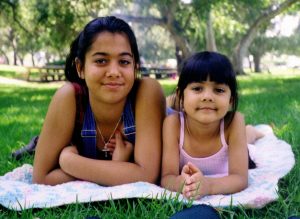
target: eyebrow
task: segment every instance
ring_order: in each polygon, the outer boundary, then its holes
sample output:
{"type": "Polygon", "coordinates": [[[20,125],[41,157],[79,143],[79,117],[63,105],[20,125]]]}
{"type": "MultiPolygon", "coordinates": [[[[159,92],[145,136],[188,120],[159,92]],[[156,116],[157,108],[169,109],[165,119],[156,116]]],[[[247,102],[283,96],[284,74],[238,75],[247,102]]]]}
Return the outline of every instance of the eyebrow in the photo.
{"type": "MultiPolygon", "coordinates": [[[[103,52],[96,52],[91,56],[98,56],[96,55],[105,56],[109,56],[109,53],[103,52]]],[[[120,56],[130,56],[132,59],[133,55],[131,53],[127,52],[123,52],[118,55],[120,56]]]]}

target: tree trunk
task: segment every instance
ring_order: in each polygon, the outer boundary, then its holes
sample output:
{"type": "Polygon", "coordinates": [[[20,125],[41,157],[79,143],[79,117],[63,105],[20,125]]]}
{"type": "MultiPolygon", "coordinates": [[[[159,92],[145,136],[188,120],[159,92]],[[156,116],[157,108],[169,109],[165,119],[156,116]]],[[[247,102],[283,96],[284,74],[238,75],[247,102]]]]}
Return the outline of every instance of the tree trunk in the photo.
{"type": "Polygon", "coordinates": [[[163,20],[164,22],[162,26],[164,26],[170,33],[175,43],[175,49],[176,47],[175,53],[177,60],[177,69],[179,73],[180,71],[180,67],[182,63],[182,61],[188,57],[191,53],[191,49],[187,40],[187,37],[184,36],[184,29],[176,19],[175,17],[175,13],[178,6],[178,2],[175,0],[169,5],[163,5],[160,7],[160,11],[163,16],[164,14],[163,20]]]}
{"type": "Polygon", "coordinates": [[[4,64],[8,64],[9,66],[9,59],[5,52],[2,50],[0,50],[0,52],[4,58],[5,60],[4,59],[4,64]]]}
{"type": "Polygon", "coordinates": [[[253,54],[254,68],[254,72],[259,73],[261,72],[261,67],[260,62],[261,64],[260,60],[261,62],[261,55],[259,54],[253,54]]]}
{"type": "Polygon", "coordinates": [[[34,53],[32,50],[30,54],[31,54],[32,67],[33,66],[35,66],[34,53]]]}
{"type": "Polygon", "coordinates": [[[207,51],[217,51],[217,48],[215,38],[213,27],[213,18],[210,10],[208,13],[206,25],[206,47],[207,51]]]}
{"type": "Polygon", "coordinates": [[[243,64],[243,60],[246,55],[248,51],[248,49],[256,35],[261,25],[268,22],[277,15],[289,7],[293,4],[297,2],[299,2],[299,0],[287,0],[282,3],[276,7],[274,5],[270,6],[268,10],[264,12],[261,16],[258,17],[250,27],[246,33],[242,38],[237,45],[234,50],[233,59],[233,65],[236,73],[239,74],[246,74],[244,73],[243,64]]]}
{"type": "Polygon", "coordinates": [[[19,55],[17,56],[20,62],[20,65],[23,66],[24,64],[24,57],[23,57],[19,55]]]}
{"type": "Polygon", "coordinates": [[[248,60],[249,66],[250,71],[252,71],[252,61],[250,56],[248,56],[248,60]]]}
{"type": "Polygon", "coordinates": [[[17,52],[15,48],[14,47],[13,45],[13,64],[16,65],[17,65],[17,52]]]}
{"type": "Polygon", "coordinates": [[[181,65],[182,61],[188,57],[191,53],[192,51],[189,45],[189,43],[186,36],[184,36],[184,29],[180,24],[174,17],[176,9],[178,2],[174,0],[170,5],[164,5],[162,4],[159,10],[164,17],[160,18],[150,17],[141,17],[128,15],[116,14],[114,15],[128,21],[136,22],[143,23],[144,23],[148,25],[159,25],[168,30],[175,44],[175,54],[177,61],[177,67],[178,69],[181,65]]]}

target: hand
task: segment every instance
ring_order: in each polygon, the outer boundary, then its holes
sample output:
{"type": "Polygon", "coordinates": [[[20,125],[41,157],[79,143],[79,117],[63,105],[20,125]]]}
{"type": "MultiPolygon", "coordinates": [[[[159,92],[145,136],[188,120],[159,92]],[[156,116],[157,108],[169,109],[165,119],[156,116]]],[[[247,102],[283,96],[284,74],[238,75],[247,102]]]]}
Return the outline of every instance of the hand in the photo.
{"type": "Polygon", "coordinates": [[[112,160],[117,161],[128,161],[133,151],[133,145],[129,142],[125,140],[124,141],[121,134],[118,130],[115,135],[115,147],[112,156],[112,160]]]}
{"type": "Polygon", "coordinates": [[[182,178],[183,182],[182,186],[181,184],[180,192],[183,193],[184,197],[186,195],[184,194],[186,183],[191,176],[191,174],[190,169],[188,165],[184,165],[182,169],[180,177],[182,178]]]}
{"type": "Polygon", "coordinates": [[[188,163],[186,169],[189,170],[190,176],[191,177],[188,177],[186,181],[185,186],[183,193],[184,196],[188,198],[200,199],[202,197],[208,194],[209,194],[209,183],[207,179],[199,169],[193,164],[189,162],[188,163]]]}
{"type": "Polygon", "coordinates": [[[108,142],[106,146],[109,151],[110,155],[112,156],[116,146],[116,141],[115,137],[113,138],[108,142]]]}

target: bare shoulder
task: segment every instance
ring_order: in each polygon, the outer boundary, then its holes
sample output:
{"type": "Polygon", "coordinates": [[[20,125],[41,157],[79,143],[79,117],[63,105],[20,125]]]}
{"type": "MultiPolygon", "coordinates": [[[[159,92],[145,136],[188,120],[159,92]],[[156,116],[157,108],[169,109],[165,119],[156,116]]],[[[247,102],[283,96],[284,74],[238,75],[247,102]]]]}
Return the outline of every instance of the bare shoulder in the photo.
{"type": "Polygon", "coordinates": [[[47,115],[46,119],[46,123],[49,124],[47,121],[51,120],[57,122],[57,123],[61,120],[66,121],[64,120],[69,119],[75,116],[76,108],[75,90],[72,84],[71,83],[67,83],[57,90],[53,97],[49,106],[47,115]]]}
{"type": "Polygon", "coordinates": [[[180,113],[176,112],[172,114],[167,116],[164,121],[164,125],[165,124],[171,127],[178,126],[179,124],[179,114],[180,113]]]}
{"type": "Polygon", "coordinates": [[[147,112],[149,117],[152,112],[153,114],[157,116],[157,112],[160,111],[159,115],[160,114],[164,117],[166,102],[165,104],[165,99],[163,91],[161,85],[155,80],[150,78],[146,78],[144,79],[140,79],[139,84],[137,91],[136,98],[136,111],[140,110],[144,115],[146,111],[147,112]]]}
{"type": "Polygon", "coordinates": [[[54,96],[56,98],[74,98],[75,96],[75,90],[72,84],[68,82],[66,83],[61,87],[57,90],[54,96]]]}
{"type": "Polygon", "coordinates": [[[142,78],[144,79],[140,79],[140,83],[139,85],[138,92],[147,93],[149,92],[153,94],[154,93],[162,93],[162,88],[160,84],[157,80],[150,78],[142,78]]]}
{"type": "Polygon", "coordinates": [[[167,116],[164,120],[163,125],[163,132],[164,140],[167,136],[167,138],[177,138],[179,136],[180,130],[180,125],[179,112],[178,114],[177,112],[167,116]]]}
{"type": "Polygon", "coordinates": [[[244,115],[242,113],[238,112],[236,112],[233,118],[233,121],[231,121],[236,123],[237,122],[244,122],[244,115]]]}
{"type": "Polygon", "coordinates": [[[246,130],[244,116],[242,113],[238,112],[236,112],[233,118],[231,123],[228,128],[227,133],[230,135],[228,136],[233,136],[240,135],[244,136],[244,134],[246,130]]]}

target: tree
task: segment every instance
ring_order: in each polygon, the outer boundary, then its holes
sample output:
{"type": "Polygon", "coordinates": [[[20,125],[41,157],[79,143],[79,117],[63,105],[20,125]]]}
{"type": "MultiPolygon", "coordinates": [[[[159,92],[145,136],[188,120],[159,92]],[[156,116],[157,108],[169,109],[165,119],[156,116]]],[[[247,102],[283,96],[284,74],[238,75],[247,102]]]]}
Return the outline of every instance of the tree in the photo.
{"type": "Polygon", "coordinates": [[[256,18],[234,49],[233,60],[233,65],[237,74],[245,74],[243,68],[243,60],[247,53],[249,47],[253,41],[260,27],[264,24],[268,23],[271,19],[285,10],[292,5],[300,1],[298,0],[286,0],[280,4],[276,6],[277,5],[272,5],[265,11],[259,16],[256,18]]]}

